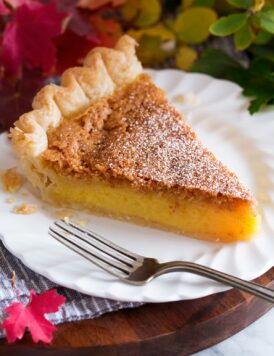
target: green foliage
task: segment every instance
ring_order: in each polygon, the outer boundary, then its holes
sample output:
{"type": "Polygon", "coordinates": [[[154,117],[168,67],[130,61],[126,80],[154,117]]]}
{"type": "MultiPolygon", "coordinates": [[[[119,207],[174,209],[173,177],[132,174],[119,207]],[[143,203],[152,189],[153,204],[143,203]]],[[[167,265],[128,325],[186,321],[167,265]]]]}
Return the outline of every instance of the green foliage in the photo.
{"type": "Polygon", "coordinates": [[[233,6],[241,9],[247,9],[251,8],[251,7],[253,4],[253,0],[227,0],[228,3],[233,6]]]}
{"type": "Polygon", "coordinates": [[[143,0],[127,0],[126,4],[122,9],[122,14],[125,19],[133,22],[136,27],[146,27],[151,25],[157,22],[161,15],[161,5],[159,0],[149,0],[151,1],[143,0]]]}
{"type": "Polygon", "coordinates": [[[233,34],[239,30],[246,24],[248,16],[246,12],[241,14],[236,14],[230,15],[226,17],[222,17],[217,21],[210,27],[210,31],[213,35],[218,36],[227,36],[233,34]]]}
{"type": "Polygon", "coordinates": [[[218,0],[217,2],[216,0],[214,7],[219,15],[219,17],[231,14],[236,12],[238,11],[237,7],[235,10],[235,7],[229,4],[227,0],[218,0]]]}
{"type": "Polygon", "coordinates": [[[273,104],[274,96],[274,61],[264,58],[255,58],[252,62],[248,71],[249,77],[248,81],[244,87],[244,94],[253,98],[249,109],[251,113],[257,112],[260,108],[266,104],[273,104]]]}
{"type": "Polygon", "coordinates": [[[191,69],[195,72],[199,72],[207,74],[217,78],[221,78],[236,81],[240,84],[239,82],[241,77],[245,73],[242,66],[235,60],[220,50],[212,48],[209,48],[203,52],[200,58],[194,65],[191,69]]]}
{"type": "Polygon", "coordinates": [[[262,29],[272,34],[274,34],[274,9],[271,10],[263,11],[258,14],[258,16],[260,20],[260,24],[262,29]]]}
{"type": "Polygon", "coordinates": [[[251,98],[250,112],[253,113],[259,110],[263,105],[273,103],[274,87],[273,81],[274,75],[274,0],[150,0],[127,0],[122,10],[122,17],[127,23],[127,32],[139,42],[137,53],[144,65],[151,66],[164,61],[172,55],[175,60],[176,67],[185,70],[191,70],[206,73],[218,78],[222,78],[234,81],[243,87],[243,93],[251,98]],[[221,51],[212,48],[200,52],[195,45],[203,43],[211,36],[221,37],[232,36],[236,51],[246,51],[247,56],[251,63],[250,68],[244,68],[238,62],[221,51]]]}
{"type": "Polygon", "coordinates": [[[140,39],[139,44],[140,44],[138,48],[137,49],[137,55],[144,65],[150,66],[155,64],[160,63],[173,54],[173,49],[169,50],[166,50],[163,48],[161,38],[157,36],[149,36],[145,34],[140,39]]]}
{"type": "Polygon", "coordinates": [[[271,37],[269,34],[274,35],[274,3],[265,3],[265,0],[227,0],[229,4],[246,11],[219,18],[210,28],[211,35],[220,36],[227,36],[235,33],[234,38],[235,45],[238,50],[245,50],[253,43],[262,44],[267,43],[271,37]]]}
{"type": "Polygon", "coordinates": [[[215,0],[194,0],[192,5],[195,6],[200,6],[211,7],[215,4],[215,0]]]}
{"type": "Polygon", "coordinates": [[[175,58],[177,68],[179,68],[185,70],[190,70],[193,64],[197,58],[197,53],[195,50],[188,46],[183,45],[178,48],[175,58]]]}
{"type": "Polygon", "coordinates": [[[217,14],[214,10],[207,7],[192,7],[184,11],[179,14],[175,22],[174,28],[178,39],[182,42],[189,44],[197,44],[202,42],[206,40],[209,36],[209,30],[210,26],[214,23],[217,18],[217,14]]]}
{"type": "Polygon", "coordinates": [[[259,57],[254,59],[248,69],[245,69],[234,60],[219,50],[213,49],[208,49],[203,54],[200,59],[196,62],[192,68],[193,71],[205,73],[213,76],[217,78],[221,78],[231,80],[237,83],[243,87],[243,94],[252,98],[249,109],[250,113],[253,114],[261,109],[266,104],[274,104],[274,61],[268,58],[259,57]]]}
{"type": "Polygon", "coordinates": [[[235,45],[238,50],[244,50],[250,46],[253,41],[255,36],[250,25],[249,24],[245,24],[239,31],[237,31],[234,37],[234,39],[235,45]]]}
{"type": "Polygon", "coordinates": [[[265,44],[269,42],[271,40],[272,36],[270,33],[263,30],[260,30],[257,34],[256,38],[254,42],[256,44],[265,44]]]}
{"type": "Polygon", "coordinates": [[[251,58],[265,58],[270,60],[274,62],[274,49],[273,51],[274,45],[274,39],[273,39],[270,41],[265,45],[264,46],[260,45],[252,45],[248,50],[249,54],[253,57],[251,58]]]}
{"type": "Polygon", "coordinates": [[[136,30],[132,29],[130,29],[127,33],[132,37],[139,41],[142,36],[145,35],[152,37],[158,37],[163,41],[175,40],[175,34],[166,26],[162,23],[158,23],[158,24],[148,27],[136,30]]]}

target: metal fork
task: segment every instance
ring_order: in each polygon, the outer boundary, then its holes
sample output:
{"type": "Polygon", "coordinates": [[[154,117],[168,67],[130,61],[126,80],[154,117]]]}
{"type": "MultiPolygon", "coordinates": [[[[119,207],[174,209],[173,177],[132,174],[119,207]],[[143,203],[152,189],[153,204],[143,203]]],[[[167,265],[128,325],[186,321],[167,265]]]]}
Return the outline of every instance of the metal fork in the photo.
{"type": "Polygon", "coordinates": [[[122,280],[133,285],[142,285],[161,275],[172,272],[187,272],[202,276],[222,283],[249,293],[273,303],[274,303],[274,290],[260,285],[253,282],[243,280],[234,276],[195,263],[183,261],[173,261],[165,263],[161,263],[156,259],[142,256],[127,250],[111,242],[99,235],[70,221],[58,220],[49,228],[49,234],[67,247],[81,255],[96,265],[122,280]]]}

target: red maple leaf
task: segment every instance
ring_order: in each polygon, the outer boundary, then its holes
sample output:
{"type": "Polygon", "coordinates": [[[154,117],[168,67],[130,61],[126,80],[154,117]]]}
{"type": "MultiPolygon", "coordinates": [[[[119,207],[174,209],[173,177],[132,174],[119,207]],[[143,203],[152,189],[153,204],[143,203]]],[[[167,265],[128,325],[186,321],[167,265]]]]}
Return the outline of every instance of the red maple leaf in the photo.
{"type": "Polygon", "coordinates": [[[22,338],[27,327],[30,332],[33,340],[35,342],[41,341],[45,343],[49,343],[52,341],[53,333],[56,329],[56,328],[50,321],[45,318],[44,314],[57,312],[59,308],[65,301],[65,297],[57,294],[55,289],[41,293],[39,296],[32,289],[30,292],[30,301],[28,305],[25,305],[20,302],[17,302],[8,307],[4,311],[9,315],[0,326],[5,329],[8,342],[13,342],[22,338]]]}
{"type": "Polygon", "coordinates": [[[65,32],[54,39],[57,50],[57,61],[55,69],[55,74],[59,74],[69,67],[81,64],[83,59],[90,49],[91,49],[95,46],[100,44],[94,25],[89,20],[89,16],[85,11],[79,10],[76,6],[77,0],[66,0],[62,1],[56,0],[52,0],[56,5],[59,11],[71,14],[70,15],[70,19],[65,32]]]}
{"type": "Polygon", "coordinates": [[[83,60],[89,51],[96,46],[99,42],[90,40],[85,36],[81,36],[74,32],[70,30],[66,30],[66,32],[54,40],[57,47],[57,63],[55,71],[56,74],[61,74],[65,70],[70,67],[82,64],[83,60]]]}
{"type": "Polygon", "coordinates": [[[45,85],[45,78],[43,78],[39,70],[34,70],[30,71],[24,70],[22,78],[19,79],[12,83],[7,83],[0,79],[0,105],[1,109],[0,122],[0,132],[9,129],[14,122],[14,121],[18,119],[20,115],[32,109],[31,104],[34,96],[41,87],[45,85]]]}
{"type": "Polygon", "coordinates": [[[33,0],[5,0],[5,4],[6,3],[12,7],[14,9],[15,9],[20,6],[24,4],[31,4],[29,3],[33,0]]]}
{"type": "Polygon", "coordinates": [[[12,21],[8,24],[3,33],[2,40],[2,45],[0,62],[5,69],[6,73],[16,76],[21,75],[23,65],[25,64],[29,68],[41,68],[45,72],[49,72],[55,64],[56,60],[56,49],[52,41],[53,38],[59,35],[63,32],[63,27],[64,21],[69,15],[57,11],[56,5],[52,3],[44,4],[37,2],[31,2],[25,3],[17,8],[14,12],[12,17],[12,21]]]}
{"type": "Polygon", "coordinates": [[[9,10],[5,5],[3,0],[0,0],[0,15],[5,15],[9,14],[9,10]]]}
{"type": "Polygon", "coordinates": [[[91,23],[88,22],[84,13],[77,8],[76,5],[78,0],[61,0],[63,1],[56,0],[52,0],[56,5],[58,10],[61,12],[68,13],[70,14],[70,20],[68,24],[67,29],[68,29],[80,36],[84,36],[88,39],[94,41],[96,41],[96,33],[94,28],[91,23]]]}
{"type": "Polygon", "coordinates": [[[24,4],[29,4],[31,0],[0,0],[0,16],[3,15],[8,15],[12,13],[12,9],[13,10],[20,6],[24,4]]]}

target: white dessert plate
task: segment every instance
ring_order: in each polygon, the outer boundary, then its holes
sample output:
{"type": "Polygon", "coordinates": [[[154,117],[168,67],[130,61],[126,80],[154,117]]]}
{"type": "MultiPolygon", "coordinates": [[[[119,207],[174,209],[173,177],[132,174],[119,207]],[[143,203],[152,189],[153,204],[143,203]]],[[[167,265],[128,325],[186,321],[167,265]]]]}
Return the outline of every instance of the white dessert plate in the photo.
{"type": "MultiPolygon", "coordinates": [[[[181,113],[185,114],[188,124],[192,126],[207,147],[233,171],[237,174],[242,182],[251,189],[258,201],[262,220],[261,231],[252,242],[228,244],[202,242],[191,238],[101,217],[75,212],[74,220],[87,219],[89,228],[116,243],[138,253],[157,258],[161,261],[176,260],[185,260],[200,263],[235,275],[245,279],[252,279],[261,275],[274,265],[274,110],[270,109],[252,117],[247,112],[248,101],[241,95],[241,88],[231,82],[214,79],[208,76],[199,74],[188,74],[175,70],[150,71],[156,84],[167,92],[169,98],[181,113]]],[[[227,287],[204,278],[185,273],[176,273],[160,277],[145,286],[134,286],[123,283],[65,247],[48,235],[48,228],[55,218],[57,209],[48,206],[32,194],[26,183],[21,190],[14,196],[18,202],[11,204],[6,203],[8,195],[0,191],[0,233],[5,246],[27,266],[58,284],[71,288],[90,295],[126,301],[153,302],[162,302],[198,298],[228,289],[227,287]],[[18,215],[12,212],[13,207],[21,202],[33,203],[38,206],[38,212],[28,216],[18,215]]],[[[6,133],[0,136],[0,169],[3,170],[18,165],[17,159],[13,156],[6,133]]]]}

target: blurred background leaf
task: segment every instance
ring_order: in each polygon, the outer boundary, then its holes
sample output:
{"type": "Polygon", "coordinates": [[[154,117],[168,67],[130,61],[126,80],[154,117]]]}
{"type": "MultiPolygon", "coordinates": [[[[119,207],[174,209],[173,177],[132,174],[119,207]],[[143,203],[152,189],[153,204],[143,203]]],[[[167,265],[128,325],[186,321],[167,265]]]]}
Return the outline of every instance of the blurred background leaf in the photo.
{"type": "Polygon", "coordinates": [[[176,64],[177,68],[184,70],[190,70],[198,57],[197,51],[196,51],[190,47],[185,45],[183,45],[179,47],[176,53],[176,58],[175,56],[176,64]]]}
{"type": "Polygon", "coordinates": [[[127,21],[133,21],[133,24],[138,27],[146,27],[151,25],[157,22],[161,15],[161,4],[159,0],[128,0],[122,9],[122,14],[127,21]]]}
{"type": "Polygon", "coordinates": [[[255,35],[250,24],[246,23],[241,29],[236,32],[234,37],[235,45],[238,50],[244,50],[250,46],[253,41],[254,41],[255,35]]]}
{"type": "Polygon", "coordinates": [[[197,44],[202,42],[206,40],[209,36],[209,29],[211,25],[215,22],[217,18],[217,14],[214,10],[207,7],[192,7],[180,13],[176,19],[174,28],[179,41],[190,44],[197,44]]]}
{"type": "Polygon", "coordinates": [[[175,40],[175,34],[167,27],[162,23],[160,21],[159,23],[153,26],[147,27],[143,29],[130,29],[127,33],[138,41],[140,40],[143,35],[145,35],[155,37],[159,37],[162,41],[175,40]]]}
{"type": "Polygon", "coordinates": [[[151,66],[158,64],[162,62],[173,54],[174,52],[173,48],[169,49],[164,47],[160,37],[158,36],[151,36],[143,35],[140,40],[139,42],[139,46],[137,49],[137,55],[144,65],[151,66]]]}
{"type": "Polygon", "coordinates": [[[251,8],[253,4],[253,0],[227,0],[227,2],[231,5],[241,9],[247,9],[251,8]]]}
{"type": "Polygon", "coordinates": [[[232,34],[236,32],[242,28],[246,23],[248,17],[247,13],[243,13],[241,14],[236,14],[230,15],[226,17],[222,17],[217,21],[210,27],[210,31],[213,35],[218,36],[227,36],[232,34]]]}
{"type": "Polygon", "coordinates": [[[272,9],[270,10],[262,11],[258,16],[260,20],[260,24],[262,29],[272,34],[274,34],[274,9],[272,9]]]}

